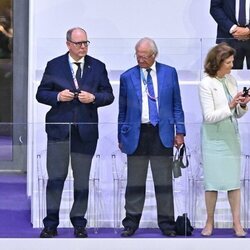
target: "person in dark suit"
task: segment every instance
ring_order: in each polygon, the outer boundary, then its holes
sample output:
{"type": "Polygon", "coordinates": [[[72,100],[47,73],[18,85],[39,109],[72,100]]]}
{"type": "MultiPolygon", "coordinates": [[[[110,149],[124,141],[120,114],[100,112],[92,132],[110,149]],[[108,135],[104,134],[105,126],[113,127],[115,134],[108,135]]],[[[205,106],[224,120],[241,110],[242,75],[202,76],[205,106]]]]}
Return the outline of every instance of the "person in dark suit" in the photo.
{"type": "Polygon", "coordinates": [[[217,36],[216,43],[225,42],[236,50],[236,54],[234,60],[234,64],[233,69],[243,69],[244,59],[246,59],[247,69],[250,69],[250,19],[249,15],[250,11],[250,2],[243,0],[211,0],[210,9],[210,13],[218,25],[217,28],[217,36]]]}
{"type": "Polygon", "coordinates": [[[70,219],[74,227],[74,233],[76,237],[83,238],[87,237],[87,232],[85,228],[87,223],[85,216],[88,200],[88,187],[90,170],[92,158],[95,152],[98,138],[98,117],[97,108],[111,104],[114,99],[112,88],[109,81],[105,64],[91,56],[87,55],[89,42],[86,31],[81,28],[77,27],[68,30],[66,37],[66,42],[68,49],[67,53],[48,62],[42,79],[37,91],[36,97],[38,102],[52,106],[46,116],[46,130],[48,138],[47,151],[47,162],[48,180],[46,192],[47,214],[43,221],[44,227],[40,235],[41,238],[50,238],[57,235],[57,228],[59,224],[59,210],[64,183],[67,176],[68,170],[69,159],[71,156],[71,162],[74,180],[74,200],[70,215],[70,219]]]}
{"type": "Polygon", "coordinates": [[[184,120],[184,113],[182,107],[179,84],[176,69],[164,64],[155,61],[158,54],[158,48],[154,41],[150,38],[145,37],[138,41],[135,47],[135,54],[138,64],[125,72],[120,76],[120,80],[118,126],[118,138],[119,146],[122,152],[127,154],[128,162],[128,169],[127,184],[125,196],[125,205],[126,215],[122,222],[124,227],[121,236],[126,237],[133,235],[138,228],[141,217],[145,199],[145,189],[148,165],[150,163],[154,184],[157,204],[158,224],[163,234],[167,236],[176,236],[175,225],[172,180],[172,166],[173,146],[180,147],[184,142],[185,129],[184,120]]]}

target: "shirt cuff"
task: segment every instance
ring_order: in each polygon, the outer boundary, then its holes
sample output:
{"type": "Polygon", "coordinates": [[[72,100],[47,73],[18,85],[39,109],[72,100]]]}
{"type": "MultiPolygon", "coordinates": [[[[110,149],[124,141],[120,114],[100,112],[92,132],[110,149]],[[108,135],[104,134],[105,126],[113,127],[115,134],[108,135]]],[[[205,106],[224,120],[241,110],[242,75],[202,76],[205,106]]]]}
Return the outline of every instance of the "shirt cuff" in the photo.
{"type": "Polygon", "coordinates": [[[237,25],[235,24],[230,28],[229,33],[232,34],[234,32],[237,27],[237,25]]]}

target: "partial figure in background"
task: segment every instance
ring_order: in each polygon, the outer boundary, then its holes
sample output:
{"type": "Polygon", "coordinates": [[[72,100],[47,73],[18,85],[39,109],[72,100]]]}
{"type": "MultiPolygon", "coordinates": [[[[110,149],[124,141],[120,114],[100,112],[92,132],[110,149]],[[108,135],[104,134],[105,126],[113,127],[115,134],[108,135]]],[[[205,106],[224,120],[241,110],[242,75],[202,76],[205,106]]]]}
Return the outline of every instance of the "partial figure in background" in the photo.
{"type": "Polygon", "coordinates": [[[216,43],[225,42],[236,50],[233,69],[243,69],[244,61],[246,58],[247,69],[250,69],[250,15],[250,0],[211,0],[210,13],[218,25],[217,28],[217,38],[216,43]]]}
{"type": "Polygon", "coordinates": [[[205,199],[207,214],[206,224],[201,233],[204,237],[212,235],[214,226],[214,216],[218,191],[227,191],[232,213],[234,231],[236,236],[241,237],[245,237],[246,233],[242,227],[240,219],[240,196],[241,150],[237,119],[243,116],[248,110],[247,104],[250,99],[248,94],[237,90],[237,83],[234,77],[230,73],[233,66],[235,50],[225,43],[220,43],[209,51],[206,58],[204,66],[205,76],[202,80],[199,86],[199,93],[203,116],[202,135],[202,156],[204,171],[205,199]]]}
{"type": "Polygon", "coordinates": [[[11,58],[12,52],[12,41],[13,37],[12,20],[12,13],[11,9],[8,9],[8,8],[4,10],[2,14],[0,13],[0,59],[2,59],[11,58]]]}
{"type": "Polygon", "coordinates": [[[176,69],[170,66],[157,62],[158,49],[154,41],[149,38],[143,38],[137,42],[135,49],[135,54],[138,64],[122,74],[120,78],[118,127],[118,140],[120,149],[123,153],[127,154],[128,162],[127,184],[125,198],[125,204],[126,216],[122,222],[124,229],[121,234],[122,237],[128,237],[133,235],[138,228],[140,221],[145,200],[145,188],[148,168],[150,163],[154,183],[157,206],[158,224],[164,236],[176,236],[174,209],[172,179],[172,170],[173,146],[180,147],[184,142],[185,131],[184,118],[184,113],[182,107],[179,84],[176,69]]]}
{"type": "Polygon", "coordinates": [[[57,228],[59,224],[59,210],[64,183],[68,173],[68,168],[70,157],[73,172],[74,182],[74,200],[70,215],[70,220],[74,227],[74,237],[83,238],[87,237],[87,232],[85,228],[87,223],[85,216],[88,202],[89,184],[89,178],[92,159],[96,149],[98,137],[98,108],[112,103],[114,99],[112,88],[109,81],[105,64],[91,56],[87,55],[89,42],[86,31],[81,28],[77,27],[69,30],[66,35],[66,44],[68,48],[67,53],[48,62],[41,82],[38,88],[36,96],[38,102],[51,106],[51,108],[46,116],[46,130],[48,138],[47,151],[47,162],[48,180],[46,192],[47,216],[43,219],[44,227],[40,235],[41,238],[50,238],[57,235],[57,228]]]}
{"type": "MultiPolygon", "coordinates": [[[[2,124],[0,127],[0,144],[3,144],[2,139],[5,138],[11,143],[12,139],[13,129],[11,125],[13,121],[13,69],[12,46],[13,35],[12,22],[12,14],[11,1],[0,1],[0,123],[7,123],[4,125],[2,124]]],[[[9,149],[0,149],[4,155],[1,154],[0,159],[1,161],[3,156],[7,160],[12,160],[12,147],[6,147],[9,149]]]]}

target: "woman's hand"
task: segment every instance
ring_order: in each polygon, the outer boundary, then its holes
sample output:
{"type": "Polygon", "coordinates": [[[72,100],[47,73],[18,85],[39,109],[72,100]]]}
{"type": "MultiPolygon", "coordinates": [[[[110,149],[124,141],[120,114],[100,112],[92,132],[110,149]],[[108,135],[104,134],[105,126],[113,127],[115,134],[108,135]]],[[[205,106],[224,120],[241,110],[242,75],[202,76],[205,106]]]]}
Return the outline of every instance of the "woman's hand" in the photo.
{"type": "Polygon", "coordinates": [[[250,100],[250,99],[248,95],[247,96],[243,96],[243,92],[238,92],[229,104],[230,109],[232,109],[236,107],[238,103],[239,104],[242,105],[246,105],[250,100]]]}
{"type": "Polygon", "coordinates": [[[241,98],[240,102],[239,102],[242,107],[246,106],[247,104],[250,100],[250,96],[248,95],[244,96],[246,97],[241,98]]]}

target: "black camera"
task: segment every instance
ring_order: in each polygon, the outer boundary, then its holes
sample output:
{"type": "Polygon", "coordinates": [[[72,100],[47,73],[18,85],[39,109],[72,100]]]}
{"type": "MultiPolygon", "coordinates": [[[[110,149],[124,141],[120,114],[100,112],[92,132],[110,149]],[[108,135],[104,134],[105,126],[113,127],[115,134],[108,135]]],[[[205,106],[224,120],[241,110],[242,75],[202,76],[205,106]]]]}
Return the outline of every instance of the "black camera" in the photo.
{"type": "Polygon", "coordinates": [[[71,91],[74,95],[74,99],[78,99],[78,96],[81,91],[79,90],[75,90],[77,91],[71,91]]]}
{"type": "Polygon", "coordinates": [[[249,90],[250,88],[244,87],[243,86],[243,91],[241,92],[243,92],[242,96],[244,97],[249,96],[249,90]]]}

